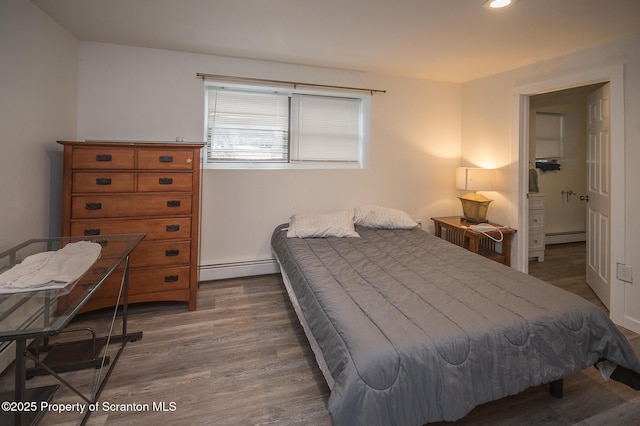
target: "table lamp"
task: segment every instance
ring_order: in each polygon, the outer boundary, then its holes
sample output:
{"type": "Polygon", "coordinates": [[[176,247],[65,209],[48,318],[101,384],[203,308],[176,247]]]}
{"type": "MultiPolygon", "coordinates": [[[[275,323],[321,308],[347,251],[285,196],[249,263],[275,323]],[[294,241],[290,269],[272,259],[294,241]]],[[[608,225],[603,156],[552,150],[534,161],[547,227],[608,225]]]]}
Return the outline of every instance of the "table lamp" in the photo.
{"type": "Polygon", "coordinates": [[[486,216],[489,205],[492,201],[481,194],[477,194],[476,191],[489,191],[494,189],[495,185],[495,171],[491,169],[463,167],[459,167],[456,171],[456,188],[472,192],[470,192],[459,198],[461,202],[463,210],[463,220],[473,223],[484,223],[488,222],[486,216]]]}

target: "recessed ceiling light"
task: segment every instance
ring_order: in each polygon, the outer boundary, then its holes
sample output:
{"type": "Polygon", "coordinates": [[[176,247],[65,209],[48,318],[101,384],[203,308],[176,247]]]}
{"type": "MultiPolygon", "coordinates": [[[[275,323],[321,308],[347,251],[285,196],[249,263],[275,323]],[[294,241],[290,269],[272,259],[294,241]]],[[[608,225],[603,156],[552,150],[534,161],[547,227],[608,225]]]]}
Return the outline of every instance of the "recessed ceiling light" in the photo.
{"type": "Polygon", "coordinates": [[[518,0],[488,0],[484,2],[484,7],[488,9],[498,9],[506,7],[514,4],[518,0]]]}

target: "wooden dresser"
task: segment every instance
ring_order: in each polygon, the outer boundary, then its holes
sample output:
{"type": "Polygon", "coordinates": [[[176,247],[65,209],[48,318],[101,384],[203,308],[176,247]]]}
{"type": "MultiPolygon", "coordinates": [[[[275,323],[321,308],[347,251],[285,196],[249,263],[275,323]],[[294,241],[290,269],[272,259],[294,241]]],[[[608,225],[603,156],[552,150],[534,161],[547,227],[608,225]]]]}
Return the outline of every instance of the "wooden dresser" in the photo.
{"type": "MultiPolygon", "coordinates": [[[[132,233],[146,233],[146,237],[131,254],[129,276],[129,303],[157,301],[185,301],[191,311],[196,308],[200,191],[200,153],[203,143],[189,143],[83,141],[58,141],[64,148],[64,159],[62,209],[62,236],[108,235],[132,233]]],[[[116,275],[112,281],[107,281],[85,306],[84,312],[115,305],[120,282],[116,275]]]]}

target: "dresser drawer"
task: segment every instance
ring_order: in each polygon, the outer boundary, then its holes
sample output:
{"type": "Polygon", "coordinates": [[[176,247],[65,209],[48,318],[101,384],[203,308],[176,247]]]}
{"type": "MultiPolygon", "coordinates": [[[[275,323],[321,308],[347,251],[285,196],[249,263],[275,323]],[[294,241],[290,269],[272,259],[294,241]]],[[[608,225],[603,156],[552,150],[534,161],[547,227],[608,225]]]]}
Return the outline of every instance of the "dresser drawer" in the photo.
{"type": "Polygon", "coordinates": [[[544,248],[545,246],[545,237],[544,233],[540,232],[532,232],[529,236],[529,248],[532,249],[537,249],[544,248]]]}
{"type": "MultiPolygon", "coordinates": [[[[172,266],[174,267],[152,268],[130,269],[129,274],[129,296],[141,294],[176,290],[189,288],[190,270],[189,266],[172,266]]],[[[115,271],[103,284],[96,292],[93,298],[112,298],[118,295],[121,283],[122,274],[115,271]]]]}
{"type": "Polygon", "coordinates": [[[544,209],[544,197],[540,196],[529,195],[529,208],[530,210],[535,209],[544,209]]]}
{"type": "Polygon", "coordinates": [[[193,178],[191,173],[148,173],[139,173],[137,177],[137,190],[141,192],[179,191],[192,192],[192,182],[193,178]]]}
{"type": "Polygon", "coordinates": [[[174,265],[188,265],[190,262],[190,250],[191,246],[190,241],[169,241],[158,240],[154,241],[145,241],[141,242],[131,255],[130,266],[135,267],[161,266],[174,265]]]}
{"type": "Polygon", "coordinates": [[[92,236],[137,233],[146,233],[145,240],[172,239],[189,239],[191,235],[191,218],[160,218],[162,219],[108,220],[102,220],[98,219],[92,220],[75,221],[71,223],[71,236],[92,236]]]}
{"type": "Polygon", "coordinates": [[[73,172],[72,191],[75,193],[83,193],[134,192],[135,188],[135,173],[113,172],[73,172]]]}
{"type": "Polygon", "coordinates": [[[529,214],[529,229],[533,230],[538,229],[543,229],[544,227],[544,211],[530,211],[529,214]]]}
{"type": "Polygon", "coordinates": [[[73,196],[71,204],[71,219],[96,218],[153,216],[186,215],[191,213],[191,194],[177,193],[179,194],[137,194],[123,195],[73,196]]]}
{"type": "Polygon", "coordinates": [[[122,149],[105,147],[103,148],[77,148],[73,150],[72,158],[73,162],[72,169],[130,169],[134,168],[135,162],[135,151],[132,149],[122,149]]]}
{"type": "Polygon", "coordinates": [[[175,266],[171,267],[146,269],[133,269],[130,274],[130,288],[133,294],[152,292],[158,292],[189,288],[190,270],[189,266],[175,266]]]}
{"type": "Polygon", "coordinates": [[[143,170],[193,170],[193,151],[163,149],[138,149],[138,169],[143,170]]]}

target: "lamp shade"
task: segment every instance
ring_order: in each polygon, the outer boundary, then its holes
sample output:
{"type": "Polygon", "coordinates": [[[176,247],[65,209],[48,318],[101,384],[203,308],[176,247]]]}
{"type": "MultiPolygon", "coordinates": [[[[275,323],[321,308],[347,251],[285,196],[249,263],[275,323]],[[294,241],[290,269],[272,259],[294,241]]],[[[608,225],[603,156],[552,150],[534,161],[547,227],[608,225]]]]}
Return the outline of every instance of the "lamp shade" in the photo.
{"type": "Polygon", "coordinates": [[[456,188],[469,191],[490,191],[495,189],[495,171],[491,169],[464,167],[458,167],[456,170],[456,188]]]}

